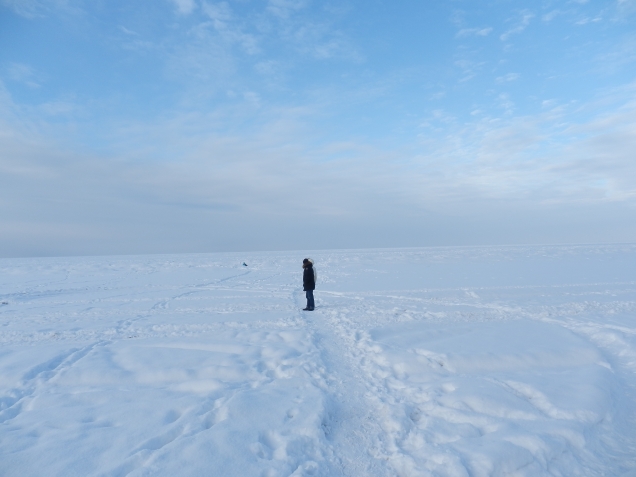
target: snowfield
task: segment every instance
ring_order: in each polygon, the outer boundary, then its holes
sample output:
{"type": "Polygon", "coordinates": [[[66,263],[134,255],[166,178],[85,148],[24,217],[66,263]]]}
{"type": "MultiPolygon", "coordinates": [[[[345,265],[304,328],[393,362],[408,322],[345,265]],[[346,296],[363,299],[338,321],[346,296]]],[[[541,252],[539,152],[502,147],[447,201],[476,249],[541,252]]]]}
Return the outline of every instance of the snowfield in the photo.
{"type": "Polygon", "coordinates": [[[636,476],[636,245],[450,248],[118,257],[0,259],[0,475],[7,477],[48,476],[411,476],[636,476]],[[301,262],[306,255],[314,258],[318,272],[315,312],[304,312],[301,262]]]}

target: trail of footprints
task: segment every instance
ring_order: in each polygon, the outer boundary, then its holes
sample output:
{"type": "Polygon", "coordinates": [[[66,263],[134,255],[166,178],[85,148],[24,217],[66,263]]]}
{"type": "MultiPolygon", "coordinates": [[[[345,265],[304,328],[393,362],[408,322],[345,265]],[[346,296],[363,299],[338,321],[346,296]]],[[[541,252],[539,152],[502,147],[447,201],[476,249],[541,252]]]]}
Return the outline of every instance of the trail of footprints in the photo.
{"type": "Polygon", "coordinates": [[[0,423],[13,419],[19,415],[22,410],[24,403],[37,394],[38,389],[53,381],[62,373],[87,355],[98,346],[102,346],[106,344],[105,342],[97,342],[78,349],[72,349],[30,369],[23,377],[19,385],[14,388],[9,390],[4,396],[0,398],[0,423]]]}

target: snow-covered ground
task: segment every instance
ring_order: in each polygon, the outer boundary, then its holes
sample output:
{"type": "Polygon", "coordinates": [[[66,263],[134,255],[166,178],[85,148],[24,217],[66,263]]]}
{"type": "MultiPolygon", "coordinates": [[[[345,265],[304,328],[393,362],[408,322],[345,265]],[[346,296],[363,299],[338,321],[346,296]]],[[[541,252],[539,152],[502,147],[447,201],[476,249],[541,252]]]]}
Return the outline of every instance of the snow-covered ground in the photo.
{"type": "Polygon", "coordinates": [[[305,312],[301,284],[303,252],[0,260],[0,464],[2,476],[387,476],[636,476],[636,245],[586,246],[453,248],[312,252],[319,273],[315,312],[305,312]]]}

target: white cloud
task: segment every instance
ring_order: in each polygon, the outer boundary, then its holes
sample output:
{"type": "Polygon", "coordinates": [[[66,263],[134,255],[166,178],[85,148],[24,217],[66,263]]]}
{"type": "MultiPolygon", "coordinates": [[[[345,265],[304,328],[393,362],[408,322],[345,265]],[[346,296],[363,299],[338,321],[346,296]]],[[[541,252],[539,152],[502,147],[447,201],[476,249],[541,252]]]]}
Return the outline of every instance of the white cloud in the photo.
{"type": "Polygon", "coordinates": [[[586,25],[592,23],[597,23],[601,21],[602,21],[602,17],[594,17],[592,18],[586,17],[575,22],[576,25],[586,25]]]}
{"type": "Polygon", "coordinates": [[[259,94],[255,92],[251,91],[249,91],[243,93],[243,98],[247,101],[255,105],[260,105],[261,100],[259,94]]]}
{"type": "Polygon", "coordinates": [[[543,100],[541,103],[541,107],[544,109],[553,108],[558,104],[557,100],[553,99],[546,99],[548,100],[543,100]]]}
{"type": "Polygon", "coordinates": [[[119,26],[119,30],[126,34],[126,35],[133,36],[139,36],[139,34],[137,32],[130,30],[127,28],[121,25],[119,26]]]}
{"type": "MultiPolygon", "coordinates": [[[[479,222],[499,213],[497,207],[509,207],[512,217],[529,208],[539,213],[544,206],[553,211],[578,204],[619,204],[636,206],[636,168],[632,160],[636,144],[636,106],[627,104],[609,113],[603,113],[583,124],[555,127],[550,112],[531,117],[494,117],[483,111],[467,124],[441,108],[430,112],[417,144],[386,150],[371,142],[331,140],[317,145],[310,119],[322,112],[313,108],[259,108],[251,100],[263,101],[245,92],[245,102],[208,113],[178,113],[150,122],[107,125],[112,152],[100,157],[66,148],[51,138],[59,136],[50,125],[48,134],[36,133],[31,125],[21,127],[25,114],[10,116],[4,98],[0,139],[0,210],[4,218],[0,228],[0,242],[5,250],[17,250],[26,239],[52,247],[48,253],[123,253],[225,249],[232,243],[243,247],[290,248],[300,236],[293,233],[307,216],[318,230],[342,234],[343,224],[372,223],[400,231],[427,210],[436,210],[446,218],[437,225],[448,232],[470,217],[479,222]],[[247,130],[236,127],[250,120],[258,125],[247,130]],[[260,231],[258,240],[247,241],[256,227],[260,231]],[[144,245],[136,250],[130,243],[144,245]]],[[[505,106],[511,99],[505,95],[497,99],[505,106]]]]}
{"type": "Polygon", "coordinates": [[[608,48],[604,49],[603,53],[599,55],[594,59],[597,64],[597,72],[604,74],[614,74],[636,63],[636,34],[630,34],[624,36],[617,42],[608,48]]]}
{"type": "Polygon", "coordinates": [[[501,84],[502,83],[509,82],[517,80],[520,76],[519,74],[515,73],[508,73],[508,74],[501,76],[500,76],[496,78],[496,82],[501,84]]]}
{"type": "Polygon", "coordinates": [[[117,28],[125,35],[121,38],[120,43],[121,47],[127,50],[135,51],[140,52],[147,52],[154,49],[158,46],[151,41],[142,37],[138,32],[131,30],[121,25],[117,28]]]}
{"type": "Polygon", "coordinates": [[[292,14],[301,10],[305,8],[308,4],[308,0],[269,0],[267,6],[267,10],[276,16],[280,18],[285,19],[289,18],[292,14]]]}
{"type": "Polygon", "coordinates": [[[71,0],[0,0],[0,4],[1,4],[11,9],[19,15],[30,19],[43,16],[52,11],[78,12],[78,7],[72,4],[71,0]]]}
{"type": "Polygon", "coordinates": [[[617,0],[617,6],[620,12],[625,14],[629,14],[634,12],[635,10],[636,12],[636,0],[617,0]]]}
{"type": "Polygon", "coordinates": [[[260,74],[267,76],[272,76],[277,74],[280,69],[280,62],[272,60],[268,60],[266,61],[261,61],[255,64],[254,69],[260,74]]]}
{"type": "Polygon", "coordinates": [[[284,36],[285,40],[297,51],[303,54],[307,54],[319,59],[340,59],[351,60],[357,63],[364,61],[364,59],[355,46],[345,34],[333,28],[326,22],[321,23],[309,22],[296,25],[284,36]]]}
{"type": "Polygon", "coordinates": [[[462,29],[457,32],[456,37],[459,38],[469,36],[486,36],[490,34],[494,29],[490,27],[485,28],[468,28],[462,29]]]}
{"type": "Polygon", "coordinates": [[[561,10],[556,9],[547,13],[542,16],[542,21],[546,22],[550,22],[551,21],[563,12],[559,11],[561,10]]]}
{"type": "Polygon", "coordinates": [[[49,116],[66,116],[73,115],[82,111],[82,109],[75,103],[71,101],[57,100],[53,101],[46,102],[38,106],[38,108],[44,115],[49,116]]]}
{"type": "Polygon", "coordinates": [[[513,101],[511,99],[509,94],[507,93],[500,93],[497,98],[500,107],[505,110],[506,114],[510,114],[513,112],[515,105],[513,101]]]}
{"type": "MultiPolygon", "coordinates": [[[[335,63],[332,74],[307,79],[308,71],[329,70],[330,64],[311,60],[360,59],[349,25],[320,7],[308,9],[305,2],[274,1],[268,2],[204,2],[178,11],[193,16],[176,22],[171,4],[165,4],[167,32],[144,28],[144,23],[118,17],[99,42],[121,24],[116,39],[152,39],[155,46],[144,65],[165,65],[156,83],[158,94],[177,95],[158,106],[157,119],[133,120],[123,112],[113,119],[117,98],[106,107],[93,108],[98,97],[61,98],[49,93],[39,106],[20,106],[19,113],[5,120],[0,135],[0,203],[15,225],[32,220],[43,225],[57,222],[74,230],[90,230],[94,237],[112,225],[130,244],[142,222],[158,236],[177,237],[174,230],[202,230],[200,237],[223,236],[228,243],[250,228],[235,225],[278,220],[296,226],[305,215],[327,222],[336,216],[352,223],[360,217],[384,223],[428,208],[456,217],[483,201],[522,202],[529,208],[546,204],[616,202],[634,204],[633,137],[636,119],[628,115],[629,107],[608,109],[608,115],[586,111],[577,116],[561,91],[548,86],[532,98],[558,98],[544,103],[541,114],[525,117],[519,112],[534,92],[519,58],[491,56],[481,43],[459,42],[453,65],[457,77],[465,81],[488,70],[500,85],[524,78],[525,93],[515,86],[520,102],[516,108],[512,96],[498,93],[509,88],[493,87],[491,74],[473,87],[449,82],[447,63],[437,72],[440,63],[411,64],[391,71],[373,60],[363,69],[335,63]],[[308,204],[297,203],[304,193],[321,199],[308,204]],[[575,127],[571,123],[591,115],[597,118],[575,127]],[[443,98],[445,91],[449,102],[425,103],[443,98]],[[308,191],[299,185],[311,177],[308,191]],[[160,84],[167,77],[179,84],[160,84]],[[418,115],[427,106],[435,110],[418,115]]],[[[622,42],[609,39],[597,66],[605,74],[632,64],[636,57],[633,38],[623,35],[622,42]]],[[[522,32],[531,23],[532,13],[523,11],[503,28],[468,28],[446,32],[461,38],[484,37],[507,30],[501,40],[522,32]]],[[[5,83],[42,84],[46,76],[24,63],[13,63],[2,70],[5,83]]],[[[399,43],[380,45],[378,59],[399,43]]],[[[598,81],[594,86],[577,85],[591,93],[604,84],[598,81]]],[[[135,95],[133,77],[125,94],[135,95]]]]}
{"type": "Polygon", "coordinates": [[[12,9],[18,14],[27,18],[32,18],[37,16],[42,13],[43,7],[42,2],[35,0],[2,0],[2,5],[12,9]]]}
{"type": "Polygon", "coordinates": [[[352,49],[350,44],[344,38],[333,38],[316,44],[313,49],[315,58],[324,59],[342,57],[350,57],[357,58],[356,51],[352,49]]]}
{"type": "Polygon", "coordinates": [[[505,32],[499,37],[503,41],[508,41],[511,36],[513,35],[522,33],[527,27],[535,16],[534,14],[526,10],[521,13],[521,18],[516,25],[505,32]]]}
{"type": "Polygon", "coordinates": [[[178,13],[184,15],[188,15],[193,12],[197,5],[195,0],[170,0],[175,4],[178,13]]]}
{"type": "Polygon", "coordinates": [[[232,12],[230,7],[228,3],[226,2],[211,3],[205,2],[202,7],[205,14],[215,22],[215,26],[226,27],[227,23],[232,20],[232,12]]]}
{"type": "Polygon", "coordinates": [[[240,45],[246,53],[252,55],[260,52],[259,42],[254,34],[245,32],[239,22],[235,19],[230,6],[227,2],[211,3],[205,2],[202,7],[203,11],[212,21],[213,27],[221,37],[228,43],[240,45]]]}
{"type": "Polygon", "coordinates": [[[459,67],[462,71],[462,76],[459,81],[464,82],[468,81],[476,76],[478,72],[482,69],[486,62],[467,59],[463,58],[454,61],[455,66],[459,67]]]}
{"type": "Polygon", "coordinates": [[[383,160],[377,153],[354,144],[334,144],[309,150],[302,144],[309,135],[298,126],[299,111],[289,110],[270,120],[251,135],[187,134],[185,127],[196,125],[199,131],[205,131],[216,119],[204,115],[176,118],[168,122],[138,127],[122,125],[129,137],[122,146],[125,156],[106,158],[71,152],[42,137],[31,135],[24,141],[0,136],[0,145],[5,153],[0,160],[0,210],[4,218],[0,228],[0,242],[6,252],[10,234],[14,246],[27,235],[34,241],[58,250],[80,250],[87,254],[86,241],[103,252],[115,253],[133,249],[130,244],[143,242],[144,253],[160,251],[167,244],[174,250],[194,251],[198,247],[223,247],[223,243],[248,243],[252,247],[276,247],[276,242],[266,240],[267,235],[277,236],[279,246],[292,247],[297,235],[275,232],[297,228],[305,217],[311,217],[314,226],[335,220],[361,221],[367,217],[370,203],[376,212],[388,210],[387,196],[400,181],[390,169],[382,166],[383,160]],[[167,148],[171,161],[143,160],[147,155],[156,156],[147,148],[151,143],[153,148],[167,148]],[[325,157],[342,153],[365,158],[324,162],[325,157]],[[58,238],[55,232],[47,239],[52,224],[69,233],[58,238]],[[244,238],[253,236],[254,228],[260,230],[258,243],[244,238]],[[316,197],[320,200],[297,200],[304,196],[316,197]],[[370,174],[363,172],[369,167],[378,171],[370,174]]]}
{"type": "Polygon", "coordinates": [[[26,85],[32,88],[38,88],[41,86],[39,81],[36,79],[37,77],[35,70],[31,66],[21,63],[10,63],[7,69],[8,78],[12,80],[26,85]]]}

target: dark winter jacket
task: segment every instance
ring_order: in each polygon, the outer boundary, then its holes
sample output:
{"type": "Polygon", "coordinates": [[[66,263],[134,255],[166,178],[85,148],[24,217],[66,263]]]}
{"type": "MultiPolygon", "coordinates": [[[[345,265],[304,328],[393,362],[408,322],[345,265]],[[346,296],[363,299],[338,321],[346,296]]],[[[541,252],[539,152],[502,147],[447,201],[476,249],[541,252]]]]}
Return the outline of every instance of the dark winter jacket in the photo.
{"type": "Polygon", "coordinates": [[[315,285],[314,272],[311,264],[304,269],[303,276],[303,290],[306,291],[315,289],[315,285]]]}

